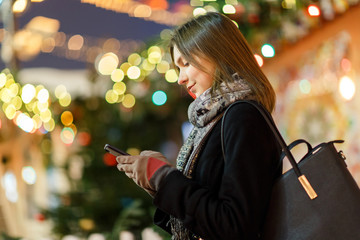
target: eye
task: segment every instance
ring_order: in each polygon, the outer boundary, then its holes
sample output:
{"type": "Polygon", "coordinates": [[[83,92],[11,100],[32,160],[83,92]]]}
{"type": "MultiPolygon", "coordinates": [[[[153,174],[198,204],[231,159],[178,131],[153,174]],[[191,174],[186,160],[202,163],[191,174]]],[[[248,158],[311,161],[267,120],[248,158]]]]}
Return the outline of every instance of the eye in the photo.
{"type": "Polygon", "coordinates": [[[190,65],[188,62],[185,62],[183,65],[186,67],[190,65]]]}

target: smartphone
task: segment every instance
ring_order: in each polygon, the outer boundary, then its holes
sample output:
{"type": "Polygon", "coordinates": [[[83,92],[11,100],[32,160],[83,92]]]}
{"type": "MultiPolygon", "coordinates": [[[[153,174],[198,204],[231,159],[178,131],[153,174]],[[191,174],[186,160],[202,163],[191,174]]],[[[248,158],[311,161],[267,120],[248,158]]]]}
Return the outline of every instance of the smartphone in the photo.
{"type": "Polygon", "coordinates": [[[105,150],[111,154],[115,156],[126,155],[131,155],[127,153],[126,152],[115,147],[108,144],[107,143],[104,147],[105,150]]]}

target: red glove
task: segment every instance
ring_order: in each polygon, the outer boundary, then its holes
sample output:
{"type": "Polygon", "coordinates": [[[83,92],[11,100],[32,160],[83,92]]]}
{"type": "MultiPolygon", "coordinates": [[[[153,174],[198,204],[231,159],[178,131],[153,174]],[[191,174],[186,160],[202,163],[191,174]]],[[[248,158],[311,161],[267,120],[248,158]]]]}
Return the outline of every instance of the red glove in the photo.
{"type": "Polygon", "coordinates": [[[133,156],[118,156],[116,159],[118,163],[117,167],[120,171],[124,171],[127,176],[132,179],[137,185],[141,187],[146,191],[152,196],[154,196],[163,178],[172,171],[177,169],[172,167],[165,157],[161,153],[152,151],[144,151],[139,154],[141,155],[133,156]]]}

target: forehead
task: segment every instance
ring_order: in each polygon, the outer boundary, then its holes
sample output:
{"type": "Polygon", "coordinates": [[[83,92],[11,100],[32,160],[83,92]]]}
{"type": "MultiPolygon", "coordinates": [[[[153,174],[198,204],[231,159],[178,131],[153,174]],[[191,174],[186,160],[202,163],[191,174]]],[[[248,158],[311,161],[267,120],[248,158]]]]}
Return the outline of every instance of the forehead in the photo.
{"type": "Polygon", "coordinates": [[[177,63],[182,57],[182,55],[179,50],[177,46],[175,45],[174,44],[173,51],[173,55],[175,63],[177,63]]]}

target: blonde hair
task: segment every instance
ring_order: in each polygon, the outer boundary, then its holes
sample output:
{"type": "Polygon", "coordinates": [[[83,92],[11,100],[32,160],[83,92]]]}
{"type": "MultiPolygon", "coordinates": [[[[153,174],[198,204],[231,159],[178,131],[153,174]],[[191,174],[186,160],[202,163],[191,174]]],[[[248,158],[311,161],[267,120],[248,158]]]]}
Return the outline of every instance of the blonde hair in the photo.
{"type": "Polygon", "coordinates": [[[241,78],[247,81],[252,90],[255,95],[257,101],[259,102],[270,112],[274,110],[276,95],[269,81],[260,68],[246,40],[240,31],[229,18],[219,13],[211,12],[192,19],[174,30],[173,36],[170,41],[170,51],[173,61],[173,49],[176,45],[183,57],[189,62],[200,69],[204,69],[204,67],[200,66],[193,56],[204,57],[216,64],[216,68],[214,78],[213,91],[222,82],[228,82],[233,81],[232,75],[237,72],[241,78]]]}

